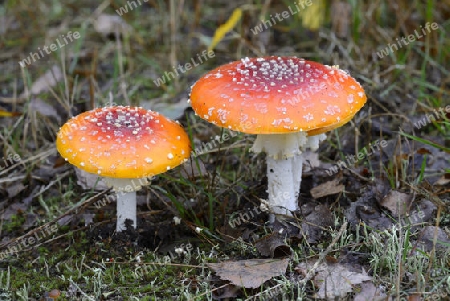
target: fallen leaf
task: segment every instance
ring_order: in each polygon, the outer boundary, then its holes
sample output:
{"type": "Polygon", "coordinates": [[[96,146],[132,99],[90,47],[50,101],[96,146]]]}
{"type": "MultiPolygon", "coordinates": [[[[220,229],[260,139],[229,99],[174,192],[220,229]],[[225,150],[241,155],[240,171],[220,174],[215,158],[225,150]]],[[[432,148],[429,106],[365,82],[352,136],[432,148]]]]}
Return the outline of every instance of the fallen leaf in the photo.
{"type": "Polygon", "coordinates": [[[417,294],[410,294],[407,299],[409,301],[421,301],[423,300],[419,293],[415,293],[417,294]]]}
{"type": "Polygon", "coordinates": [[[319,241],[322,235],[322,230],[334,225],[334,219],[328,205],[317,204],[311,203],[306,203],[301,206],[301,213],[304,218],[301,224],[301,233],[303,237],[305,237],[308,243],[315,243],[319,241]]]}
{"type": "Polygon", "coordinates": [[[61,166],[57,168],[53,168],[53,167],[46,164],[42,164],[39,168],[34,169],[32,172],[33,177],[40,180],[41,181],[50,181],[50,180],[55,178],[56,176],[57,175],[62,173],[72,168],[71,165],[67,164],[61,165],[61,166]]]}
{"type": "MultiPolygon", "coordinates": [[[[316,269],[316,274],[313,279],[312,279],[316,286],[319,286],[319,290],[315,296],[322,299],[335,300],[336,297],[344,297],[353,290],[353,286],[372,279],[372,277],[367,275],[367,273],[361,268],[362,272],[357,272],[355,266],[349,266],[338,263],[325,262],[316,269]]],[[[312,267],[316,261],[314,260],[309,260],[309,261],[300,263],[295,269],[305,275],[312,267]]]]}
{"type": "Polygon", "coordinates": [[[258,288],[266,281],[274,277],[284,274],[289,262],[289,258],[283,259],[255,259],[236,261],[230,261],[218,263],[209,263],[208,267],[216,273],[222,280],[228,280],[233,284],[241,287],[250,288],[258,288]]]}
{"type": "Polygon", "coordinates": [[[322,197],[335,194],[340,193],[344,190],[345,186],[341,184],[339,184],[339,180],[337,179],[333,179],[333,180],[326,182],[315,187],[310,190],[312,197],[316,199],[322,197]]]}
{"type": "Polygon", "coordinates": [[[11,117],[20,116],[21,114],[22,113],[16,112],[11,112],[3,110],[0,110],[0,117],[11,117]]]}
{"type": "Polygon", "coordinates": [[[27,186],[24,186],[21,181],[20,183],[19,181],[17,182],[13,182],[13,184],[11,186],[7,187],[7,191],[9,199],[10,198],[12,198],[16,196],[21,192],[26,189],[27,186]]]}
{"type": "Polygon", "coordinates": [[[260,252],[261,255],[266,256],[271,256],[271,258],[279,258],[289,256],[293,253],[292,252],[289,246],[285,244],[284,236],[280,235],[277,231],[273,233],[265,236],[256,242],[255,245],[256,249],[260,252]]]}
{"type": "Polygon", "coordinates": [[[38,215],[31,213],[29,213],[25,215],[25,221],[23,225],[22,226],[24,230],[27,230],[33,227],[35,227],[38,223],[38,215]]]}
{"type": "Polygon", "coordinates": [[[409,212],[413,196],[410,194],[399,192],[400,191],[391,190],[384,198],[380,200],[380,206],[384,207],[390,211],[394,217],[399,217],[403,216],[409,212]]]}
{"type": "Polygon", "coordinates": [[[367,224],[368,226],[377,230],[383,230],[391,228],[393,224],[392,218],[388,217],[379,210],[377,200],[382,198],[381,196],[386,195],[390,189],[389,185],[385,180],[376,179],[374,185],[367,185],[362,195],[354,202],[350,202],[350,207],[345,210],[345,216],[352,226],[358,225],[361,221],[367,224]]]}
{"type": "Polygon", "coordinates": [[[380,201],[380,205],[385,208],[392,212],[392,215],[396,217],[403,216],[408,213],[411,205],[412,199],[412,195],[394,190],[392,190],[380,201]]]}
{"type": "Polygon", "coordinates": [[[421,155],[426,154],[432,154],[432,152],[426,148],[420,148],[415,151],[419,154],[423,154],[421,155]]]}
{"type": "Polygon", "coordinates": [[[240,8],[236,8],[233,12],[229,19],[223,24],[217,28],[210,44],[208,48],[208,51],[212,51],[219,42],[223,39],[226,34],[234,28],[241,18],[242,16],[242,11],[240,8]]]}
{"type": "Polygon", "coordinates": [[[433,247],[434,236],[436,235],[436,248],[438,249],[445,250],[449,250],[450,248],[450,240],[445,231],[438,227],[434,226],[425,226],[418,236],[418,242],[422,245],[423,245],[426,251],[431,251],[433,247]]]}
{"type": "Polygon", "coordinates": [[[450,183],[450,173],[447,173],[444,175],[435,182],[434,184],[440,186],[444,186],[450,183]]]}
{"type": "Polygon", "coordinates": [[[2,219],[5,221],[9,221],[13,215],[17,215],[18,214],[27,212],[30,207],[33,200],[33,195],[41,188],[37,185],[33,190],[30,195],[20,200],[21,201],[14,202],[7,207],[5,209],[2,214],[2,219]]]}
{"type": "Polygon", "coordinates": [[[374,285],[372,281],[368,281],[366,282],[362,282],[360,286],[360,291],[356,294],[355,295],[353,300],[356,301],[388,301],[392,299],[391,297],[388,298],[386,294],[385,294],[378,288],[374,285]]]}
{"type": "Polygon", "coordinates": [[[427,222],[435,216],[437,210],[437,206],[432,202],[426,199],[422,199],[419,203],[415,204],[410,212],[404,217],[403,217],[401,221],[403,225],[411,226],[411,229],[417,228],[422,226],[422,223],[427,222]]]}
{"type": "Polygon", "coordinates": [[[299,10],[298,15],[302,20],[303,27],[307,28],[314,31],[320,28],[323,23],[325,18],[326,8],[326,4],[324,0],[315,0],[312,5],[307,6],[303,9],[299,10]]]}

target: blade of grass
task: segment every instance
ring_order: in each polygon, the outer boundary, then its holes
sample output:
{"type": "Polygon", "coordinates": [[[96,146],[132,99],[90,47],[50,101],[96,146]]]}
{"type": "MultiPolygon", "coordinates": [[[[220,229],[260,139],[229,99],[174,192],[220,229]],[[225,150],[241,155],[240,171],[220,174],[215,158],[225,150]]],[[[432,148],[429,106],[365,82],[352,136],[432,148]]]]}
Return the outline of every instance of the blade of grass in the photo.
{"type": "Polygon", "coordinates": [[[442,150],[448,153],[450,153],[450,148],[444,147],[446,146],[441,145],[429,140],[415,136],[408,134],[402,131],[400,131],[400,134],[415,141],[423,143],[442,150]]]}

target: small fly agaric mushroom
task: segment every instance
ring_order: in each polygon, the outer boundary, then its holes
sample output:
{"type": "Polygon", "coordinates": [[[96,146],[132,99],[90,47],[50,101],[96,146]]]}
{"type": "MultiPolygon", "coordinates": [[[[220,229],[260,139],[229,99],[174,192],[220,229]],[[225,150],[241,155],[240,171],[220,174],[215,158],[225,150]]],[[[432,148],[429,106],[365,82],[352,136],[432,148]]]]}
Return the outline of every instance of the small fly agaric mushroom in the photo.
{"type": "Polygon", "coordinates": [[[209,72],[194,84],[191,91],[190,100],[197,115],[210,122],[219,126],[250,134],[258,134],[251,151],[267,153],[267,165],[269,205],[274,213],[291,215],[291,211],[297,210],[302,173],[302,152],[307,148],[317,150],[320,141],[326,138],[323,133],[341,126],[350,120],[366,102],[366,96],[361,85],[346,72],[335,66],[329,66],[295,57],[273,57],[247,58],[221,66],[209,72]]]}
{"type": "Polygon", "coordinates": [[[117,225],[116,230],[120,232],[126,229],[125,220],[129,218],[133,223],[133,227],[136,228],[136,192],[143,185],[148,183],[148,178],[171,169],[186,161],[189,156],[191,148],[189,139],[186,133],[178,123],[168,119],[156,112],[146,110],[140,107],[112,106],[85,112],[71,119],[63,125],[57,135],[56,147],[64,159],[79,168],[91,173],[104,177],[106,183],[113,187],[117,194],[117,225]],[[135,183],[136,179],[140,183],[135,183]]]}

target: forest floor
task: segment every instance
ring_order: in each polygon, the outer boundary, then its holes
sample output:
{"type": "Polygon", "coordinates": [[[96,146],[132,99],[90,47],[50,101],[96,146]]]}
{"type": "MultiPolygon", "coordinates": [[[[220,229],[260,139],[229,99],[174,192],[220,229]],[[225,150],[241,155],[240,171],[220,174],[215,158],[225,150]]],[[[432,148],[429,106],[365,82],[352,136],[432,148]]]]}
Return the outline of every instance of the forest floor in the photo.
{"type": "Polygon", "coordinates": [[[365,1],[297,0],[237,1],[183,0],[113,1],[6,1],[0,4],[0,68],[0,300],[412,300],[450,300],[450,1],[431,0],[365,1]],[[267,197],[266,156],[249,151],[255,136],[219,128],[196,116],[188,103],[190,87],[206,72],[231,61],[272,55],[300,57],[346,70],[363,85],[369,101],[350,122],[328,133],[317,152],[306,154],[298,212],[268,224],[269,214],[260,207],[267,197]],[[142,106],[179,121],[190,135],[194,152],[185,164],[158,176],[138,193],[138,226],[117,234],[115,196],[95,177],[82,173],[60,157],[55,146],[56,132],[71,117],[90,109],[113,104],[142,106]],[[190,62],[196,66],[172,76],[177,65],[190,62]],[[363,150],[366,155],[356,161],[350,159],[363,150]]]}

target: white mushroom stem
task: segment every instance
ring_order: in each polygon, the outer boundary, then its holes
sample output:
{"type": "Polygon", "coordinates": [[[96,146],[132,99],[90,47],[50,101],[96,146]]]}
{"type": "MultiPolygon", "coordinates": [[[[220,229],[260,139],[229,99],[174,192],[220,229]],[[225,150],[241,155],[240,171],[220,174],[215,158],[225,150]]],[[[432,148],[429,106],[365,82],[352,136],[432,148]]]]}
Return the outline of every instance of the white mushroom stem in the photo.
{"type": "Polygon", "coordinates": [[[116,231],[119,232],[126,230],[125,222],[127,219],[132,221],[132,226],[136,229],[136,191],[130,192],[117,192],[117,218],[116,231]]]}
{"type": "Polygon", "coordinates": [[[301,154],[284,159],[279,159],[277,160],[269,156],[266,158],[267,166],[268,187],[269,203],[270,207],[274,213],[291,215],[290,212],[298,209],[298,197],[300,188],[302,173],[302,163],[303,159],[301,154]]]}
{"type": "Polygon", "coordinates": [[[117,196],[117,218],[116,231],[121,232],[126,229],[125,222],[127,219],[132,221],[132,226],[136,229],[136,206],[136,191],[141,189],[143,185],[150,183],[146,178],[133,179],[125,178],[104,178],[104,180],[108,186],[112,186],[117,196]]]}
{"type": "Polygon", "coordinates": [[[267,170],[268,182],[269,206],[273,213],[277,214],[292,215],[292,211],[298,210],[298,199],[302,176],[302,164],[303,162],[302,153],[307,147],[314,151],[318,149],[320,141],[324,140],[327,137],[323,134],[307,137],[306,131],[287,134],[276,134],[258,135],[251,149],[254,152],[267,152],[267,170]]]}

